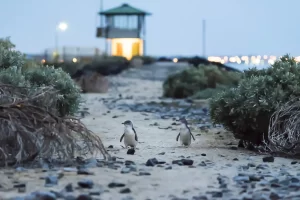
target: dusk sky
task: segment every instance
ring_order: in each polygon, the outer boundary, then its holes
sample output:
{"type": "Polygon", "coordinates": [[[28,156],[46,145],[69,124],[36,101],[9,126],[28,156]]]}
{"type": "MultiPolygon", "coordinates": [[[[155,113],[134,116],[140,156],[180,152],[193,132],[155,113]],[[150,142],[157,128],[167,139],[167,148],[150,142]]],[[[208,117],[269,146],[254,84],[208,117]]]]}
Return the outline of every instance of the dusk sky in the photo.
{"type": "MultiPolygon", "coordinates": [[[[202,20],[206,18],[207,29],[206,36],[206,55],[233,55],[254,54],[281,55],[287,53],[295,56],[300,54],[300,0],[182,0],[104,0],[104,10],[126,3],[152,13],[146,20],[147,26],[147,54],[152,55],[202,55],[202,20]]],[[[18,49],[25,53],[40,53],[46,48],[53,48],[55,44],[55,29],[58,22],[63,21],[68,22],[69,28],[66,32],[59,34],[59,45],[86,47],[95,47],[104,48],[103,39],[95,38],[96,28],[99,24],[99,18],[100,0],[25,0],[1,0],[0,5],[1,9],[0,16],[0,37],[11,36],[12,42],[16,44],[18,49]]]]}

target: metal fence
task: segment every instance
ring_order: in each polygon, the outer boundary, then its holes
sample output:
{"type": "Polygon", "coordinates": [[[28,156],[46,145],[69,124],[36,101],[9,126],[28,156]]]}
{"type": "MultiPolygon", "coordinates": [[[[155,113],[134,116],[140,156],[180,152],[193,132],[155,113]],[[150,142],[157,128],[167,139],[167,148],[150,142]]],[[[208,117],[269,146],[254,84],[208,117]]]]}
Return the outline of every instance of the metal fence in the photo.
{"type": "MultiPolygon", "coordinates": [[[[104,53],[98,49],[100,48],[92,47],[62,47],[57,49],[57,50],[59,57],[59,61],[68,62],[76,62],[80,61],[89,60],[98,55],[102,55],[104,53]]],[[[55,56],[56,54],[56,49],[54,48],[49,48],[45,49],[44,53],[35,55],[28,55],[28,58],[43,62],[51,62],[56,61],[57,57],[55,56]]]]}

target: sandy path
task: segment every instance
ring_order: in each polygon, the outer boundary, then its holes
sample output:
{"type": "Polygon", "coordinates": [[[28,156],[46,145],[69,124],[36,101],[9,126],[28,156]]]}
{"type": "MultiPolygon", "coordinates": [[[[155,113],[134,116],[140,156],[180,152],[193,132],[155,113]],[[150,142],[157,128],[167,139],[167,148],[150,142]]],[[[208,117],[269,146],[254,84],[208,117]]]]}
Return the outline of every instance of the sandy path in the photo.
{"type": "MultiPolygon", "coordinates": [[[[86,102],[84,105],[90,114],[85,117],[83,121],[87,126],[101,137],[106,147],[113,145],[113,149],[108,149],[112,156],[116,156],[119,161],[131,160],[137,164],[138,172],[131,172],[127,174],[121,174],[120,170],[124,165],[120,164],[121,168],[116,170],[105,167],[90,168],[96,175],[77,175],[72,172],[64,172],[65,176],[60,180],[58,185],[50,188],[44,188],[44,181],[37,178],[46,174],[35,170],[29,170],[29,172],[17,173],[12,173],[9,180],[3,178],[2,182],[6,181],[8,185],[14,180],[21,182],[27,182],[27,192],[31,192],[37,190],[43,190],[47,191],[52,190],[59,191],[66,185],[71,182],[76,186],[76,182],[84,178],[92,179],[96,185],[94,190],[100,191],[109,190],[101,194],[101,199],[109,199],[113,200],[120,199],[136,199],[140,200],[153,199],[177,199],[174,197],[190,199],[201,194],[206,195],[208,199],[213,199],[210,194],[206,194],[207,191],[222,191],[217,180],[218,174],[228,177],[228,188],[231,192],[223,193],[223,199],[229,199],[237,194],[241,190],[234,188],[232,179],[239,171],[243,171],[240,166],[247,166],[248,162],[257,165],[262,164],[262,157],[253,153],[239,150],[231,150],[227,144],[231,142],[236,145],[236,141],[232,138],[230,134],[219,129],[211,129],[207,132],[203,132],[191,125],[192,131],[196,139],[189,148],[182,148],[175,139],[178,132],[178,126],[172,124],[174,119],[161,119],[150,113],[142,113],[129,111],[125,112],[118,109],[108,109],[105,105],[104,101],[110,101],[118,98],[121,93],[123,98],[119,101],[128,102],[141,102],[158,101],[162,94],[162,81],[154,78],[147,75],[148,80],[138,78],[137,70],[145,70],[152,71],[148,69],[133,69],[122,74],[116,77],[109,77],[113,86],[107,94],[90,94],[84,95],[86,102]],[[137,149],[134,155],[126,155],[126,149],[122,149],[119,139],[123,131],[123,126],[121,123],[127,120],[132,120],[139,137],[138,151],[137,149]],[[194,161],[193,167],[172,165],[172,160],[180,159],[186,156],[194,161]],[[108,188],[107,184],[114,181],[126,184],[125,188],[130,188],[131,192],[127,194],[120,194],[121,188],[108,188]],[[149,159],[154,157],[167,163],[159,167],[148,167],[144,166],[145,162],[149,159]],[[150,172],[151,176],[138,176],[140,170],[150,172]],[[172,167],[171,171],[164,168],[170,164],[172,167]],[[200,166],[203,161],[208,165],[206,166],[200,166]],[[173,127],[169,129],[160,129],[169,126],[173,127]],[[219,135],[223,135],[226,139],[222,139],[219,135]],[[153,126],[154,123],[158,123],[158,126],[153,126]],[[235,157],[239,161],[233,161],[235,157]],[[158,155],[163,152],[165,155],[158,155]]],[[[280,158],[276,158],[276,162],[271,164],[273,170],[277,170],[285,164],[289,164],[291,160],[280,158]]],[[[0,192],[0,196],[2,199],[18,195],[24,195],[13,190],[11,191],[0,192]]],[[[160,79],[164,78],[158,70],[164,70],[168,72],[176,70],[175,67],[173,70],[165,69],[152,69],[157,71],[151,74],[160,73],[160,79]]],[[[3,170],[0,175],[2,177],[8,177],[7,172],[3,170]]],[[[81,193],[88,190],[78,190],[81,193]]],[[[293,168],[297,169],[298,165],[293,168]]]]}

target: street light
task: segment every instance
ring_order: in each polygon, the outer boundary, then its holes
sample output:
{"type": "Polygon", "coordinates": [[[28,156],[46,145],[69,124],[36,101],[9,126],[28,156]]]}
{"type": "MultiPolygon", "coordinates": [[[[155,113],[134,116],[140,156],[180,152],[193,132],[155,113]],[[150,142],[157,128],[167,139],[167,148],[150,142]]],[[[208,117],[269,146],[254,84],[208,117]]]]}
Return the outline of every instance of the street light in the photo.
{"type": "Polygon", "coordinates": [[[58,36],[59,32],[63,32],[67,30],[68,28],[68,24],[64,22],[60,22],[57,26],[56,28],[55,37],[55,59],[58,59],[56,60],[57,62],[59,57],[58,48],[58,36]]]}

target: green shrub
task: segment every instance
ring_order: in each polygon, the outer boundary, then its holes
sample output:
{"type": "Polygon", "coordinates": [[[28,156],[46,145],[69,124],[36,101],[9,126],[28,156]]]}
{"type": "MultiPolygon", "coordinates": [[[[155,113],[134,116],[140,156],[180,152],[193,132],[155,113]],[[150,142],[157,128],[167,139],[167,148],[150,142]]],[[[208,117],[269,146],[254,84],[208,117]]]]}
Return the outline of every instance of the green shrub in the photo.
{"type": "Polygon", "coordinates": [[[217,94],[231,87],[227,86],[221,85],[216,85],[218,86],[215,88],[207,88],[203,90],[198,91],[197,93],[192,96],[192,99],[208,99],[213,97],[217,94]]]}
{"type": "Polygon", "coordinates": [[[259,70],[255,68],[245,71],[245,75],[236,88],[232,88],[220,93],[210,100],[210,112],[213,123],[222,124],[227,129],[233,132],[236,138],[244,140],[257,145],[261,144],[263,140],[267,135],[270,117],[275,111],[277,107],[283,105],[291,99],[299,100],[300,96],[300,64],[297,64],[294,59],[286,55],[274,63],[270,68],[259,70]]]}
{"type": "Polygon", "coordinates": [[[180,98],[184,98],[195,95],[196,93],[208,88],[215,88],[219,85],[224,85],[229,87],[236,86],[242,74],[241,73],[233,72],[226,71],[221,69],[216,66],[210,65],[201,65],[197,68],[190,68],[178,73],[169,76],[163,84],[164,95],[165,97],[180,98]]]}
{"type": "Polygon", "coordinates": [[[141,59],[142,60],[144,65],[152,64],[152,63],[156,62],[156,59],[154,57],[148,56],[133,56],[131,60],[136,59],[141,59]]]}
{"type": "Polygon", "coordinates": [[[25,55],[18,51],[14,50],[15,46],[12,42],[11,42],[9,37],[5,38],[0,38],[0,69],[7,68],[13,66],[22,67],[25,63],[26,62],[25,55]]]}
{"type": "Polygon", "coordinates": [[[42,65],[45,66],[54,66],[55,70],[56,69],[60,68],[71,76],[77,72],[77,70],[80,70],[83,66],[85,64],[78,62],[80,63],[68,62],[46,62],[42,65]]]}
{"type": "Polygon", "coordinates": [[[80,100],[80,89],[71,78],[70,75],[65,72],[60,68],[56,69],[52,66],[44,66],[42,67],[34,68],[24,71],[24,75],[26,80],[30,82],[32,86],[36,87],[47,86],[53,86],[59,93],[60,97],[57,103],[57,108],[61,115],[62,116],[75,114],[79,108],[80,100]]]}
{"type": "Polygon", "coordinates": [[[33,91],[40,86],[52,86],[58,91],[59,95],[59,99],[57,103],[57,109],[59,113],[63,116],[73,114],[78,110],[80,99],[80,90],[76,83],[71,79],[71,77],[60,68],[56,69],[53,67],[49,67],[41,66],[37,63],[31,60],[26,60],[25,55],[18,51],[14,50],[15,46],[16,45],[12,44],[9,38],[4,39],[0,39],[0,82],[3,84],[10,84],[15,86],[24,87],[31,87],[33,91]]]}

